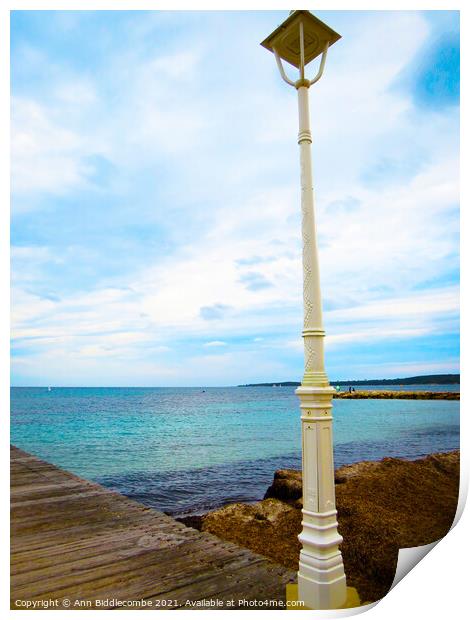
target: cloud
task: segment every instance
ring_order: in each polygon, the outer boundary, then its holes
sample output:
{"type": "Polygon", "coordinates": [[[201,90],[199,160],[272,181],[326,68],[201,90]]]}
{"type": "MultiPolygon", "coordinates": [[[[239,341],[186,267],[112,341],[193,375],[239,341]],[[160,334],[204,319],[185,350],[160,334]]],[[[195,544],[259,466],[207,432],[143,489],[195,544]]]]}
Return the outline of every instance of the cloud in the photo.
{"type": "Polygon", "coordinates": [[[248,272],[240,277],[240,282],[242,282],[248,290],[252,291],[256,291],[264,289],[269,288],[274,285],[262,274],[257,272],[248,272]]]}
{"type": "Polygon", "coordinates": [[[68,128],[56,124],[48,117],[48,113],[42,106],[30,99],[13,97],[12,102],[11,136],[12,186],[13,193],[51,192],[59,194],[77,187],[86,181],[82,162],[83,140],[78,133],[68,128]]]}
{"type": "Polygon", "coordinates": [[[68,105],[72,104],[74,106],[78,105],[83,106],[94,104],[97,100],[97,96],[94,85],[89,81],[75,78],[67,82],[59,83],[57,86],[55,93],[55,97],[60,101],[68,105]]]}
{"type": "Polygon", "coordinates": [[[334,200],[327,205],[325,210],[331,213],[331,212],[339,214],[339,213],[355,211],[360,207],[361,203],[358,199],[351,196],[344,197],[344,199],[334,200]]]}
{"type": "Polygon", "coordinates": [[[204,343],[203,347],[222,347],[227,346],[227,343],[223,341],[212,341],[204,343]]]}
{"type": "Polygon", "coordinates": [[[231,307],[224,304],[217,303],[210,306],[205,306],[200,308],[200,316],[205,320],[209,320],[209,321],[223,318],[231,309],[231,307]]]}
{"type": "Polygon", "coordinates": [[[452,314],[458,317],[459,307],[459,292],[456,286],[438,290],[423,291],[404,297],[395,297],[378,301],[372,301],[351,307],[333,310],[328,313],[329,320],[334,321],[340,320],[344,322],[361,320],[369,322],[375,320],[387,320],[399,317],[408,319],[437,316],[452,314]]]}
{"type": "MultiPolygon", "coordinates": [[[[460,364],[458,358],[450,359],[445,359],[438,362],[428,363],[420,361],[403,362],[399,364],[395,364],[385,363],[380,366],[379,372],[383,372],[383,378],[396,377],[415,376],[421,374],[433,374],[460,373],[460,364]]],[[[374,374],[378,374],[376,370],[374,374]]]]}
{"type": "MultiPolygon", "coordinates": [[[[21,51],[13,38],[12,225],[13,332],[15,349],[14,376],[34,381],[34,373],[74,373],[84,381],[98,372],[114,385],[125,380],[125,359],[132,362],[128,381],[143,381],[185,384],[189,367],[198,383],[257,381],[256,375],[292,376],[302,364],[302,346],[285,346],[302,330],[302,278],[296,111],[296,94],[279,79],[272,56],[252,43],[274,24],[279,14],[260,12],[180,14],[116,14],[103,39],[93,36],[103,28],[103,14],[60,23],[60,11],[44,31],[36,15],[37,38],[21,51]],[[200,357],[201,343],[225,342],[228,349],[200,357]],[[58,55],[46,38],[69,41],[58,55]],[[94,60],[93,73],[82,47],[89,40],[94,60]],[[185,53],[178,52],[180,39],[185,39],[185,53]],[[235,28],[239,34],[233,48],[230,43],[235,28]],[[237,341],[237,357],[227,345],[237,341]],[[192,361],[182,370],[181,357],[192,361]]],[[[413,91],[417,77],[407,84],[401,79],[435,37],[426,13],[392,11],[326,14],[344,37],[330,53],[324,79],[311,90],[316,216],[329,355],[352,368],[343,358],[360,343],[402,343],[402,356],[425,341],[429,364],[437,363],[439,333],[456,334],[459,305],[454,277],[458,268],[458,111],[455,105],[425,106],[413,91]],[[365,59],[364,49],[375,49],[365,59]]],[[[359,368],[363,358],[357,355],[353,366],[359,368]]]]}
{"type": "Polygon", "coordinates": [[[262,263],[271,262],[276,258],[272,256],[261,257],[259,256],[253,256],[251,257],[241,258],[236,261],[236,264],[241,267],[258,265],[262,263]]]}

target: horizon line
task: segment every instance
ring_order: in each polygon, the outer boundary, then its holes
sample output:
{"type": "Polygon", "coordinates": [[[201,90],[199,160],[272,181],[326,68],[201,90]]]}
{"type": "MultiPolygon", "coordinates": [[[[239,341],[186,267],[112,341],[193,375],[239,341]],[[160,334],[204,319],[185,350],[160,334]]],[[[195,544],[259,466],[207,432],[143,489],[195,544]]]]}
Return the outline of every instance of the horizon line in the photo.
{"type": "MultiPolygon", "coordinates": [[[[150,389],[161,388],[222,388],[241,387],[268,384],[275,385],[285,383],[301,383],[297,380],[283,380],[281,381],[261,381],[257,383],[234,384],[226,385],[206,385],[202,384],[194,385],[98,385],[60,385],[54,384],[32,385],[10,385],[10,388],[41,388],[45,387],[68,388],[146,388],[150,389]]],[[[332,380],[329,382],[331,385],[339,383],[377,381],[403,381],[415,378],[438,377],[460,377],[460,373],[437,373],[428,375],[414,375],[406,377],[380,378],[340,379],[332,380]]]]}

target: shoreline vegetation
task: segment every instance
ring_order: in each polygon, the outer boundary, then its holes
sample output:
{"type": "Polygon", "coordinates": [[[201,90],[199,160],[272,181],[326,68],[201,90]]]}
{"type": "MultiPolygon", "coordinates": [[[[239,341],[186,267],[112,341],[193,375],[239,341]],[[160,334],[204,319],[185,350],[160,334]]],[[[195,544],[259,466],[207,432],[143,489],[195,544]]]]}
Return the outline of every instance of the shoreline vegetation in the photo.
{"type": "MultiPolygon", "coordinates": [[[[399,549],[429,544],[445,536],[452,524],[457,506],[459,489],[459,449],[449,452],[432,454],[416,460],[385,458],[380,461],[365,461],[341,467],[335,471],[335,484],[339,531],[344,540],[341,546],[348,584],[356,588],[363,604],[378,600],[386,595],[394,579],[399,549]]],[[[177,519],[189,527],[210,533],[261,554],[290,569],[297,571],[300,545],[297,537],[301,530],[302,486],[302,473],[296,470],[277,470],[263,500],[250,504],[240,503],[230,504],[202,515],[183,517],[177,519]]]]}
{"type": "MultiPolygon", "coordinates": [[[[333,386],[357,386],[374,385],[378,386],[395,385],[401,386],[408,385],[453,385],[460,384],[460,374],[440,374],[438,375],[423,375],[405,378],[385,379],[343,380],[333,380],[329,382],[333,386]]],[[[283,382],[278,382],[247,384],[236,386],[239,387],[286,387],[291,386],[295,387],[300,386],[300,382],[296,381],[285,381],[283,382]]]]}

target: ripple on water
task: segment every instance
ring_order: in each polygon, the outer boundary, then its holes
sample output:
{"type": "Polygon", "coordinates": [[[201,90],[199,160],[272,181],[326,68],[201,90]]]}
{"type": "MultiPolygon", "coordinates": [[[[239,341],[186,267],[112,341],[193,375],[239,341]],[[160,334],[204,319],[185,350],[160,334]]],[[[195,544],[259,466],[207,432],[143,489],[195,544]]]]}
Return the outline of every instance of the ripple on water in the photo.
{"type": "MultiPolygon", "coordinates": [[[[205,393],[199,388],[55,388],[49,393],[45,388],[13,388],[11,394],[12,419],[11,430],[12,442],[50,462],[123,493],[147,505],[175,514],[199,512],[230,502],[260,500],[271,482],[275,468],[300,468],[300,430],[298,401],[293,388],[205,388],[205,393]]],[[[386,456],[416,458],[432,452],[452,450],[459,447],[459,401],[379,400],[339,400],[334,403],[335,466],[365,460],[378,460],[386,456]]]]}

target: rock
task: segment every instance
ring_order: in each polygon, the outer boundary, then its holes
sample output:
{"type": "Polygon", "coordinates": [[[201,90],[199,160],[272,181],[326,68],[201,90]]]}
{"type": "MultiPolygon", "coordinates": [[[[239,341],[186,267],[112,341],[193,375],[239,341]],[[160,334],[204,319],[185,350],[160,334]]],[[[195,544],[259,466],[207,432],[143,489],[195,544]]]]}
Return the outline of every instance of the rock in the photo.
{"type": "Polygon", "coordinates": [[[289,469],[283,469],[275,471],[274,479],[272,484],[265,493],[264,499],[270,498],[274,498],[282,500],[297,500],[302,497],[302,475],[301,471],[289,469]]]}
{"type": "Polygon", "coordinates": [[[253,504],[245,504],[241,503],[228,505],[217,510],[207,513],[203,520],[202,530],[250,549],[268,557],[285,566],[294,566],[298,560],[300,548],[296,535],[300,532],[299,510],[286,502],[273,498],[269,498],[253,504]]]}
{"type": "Polygon", "coordinates": [[[189,527],[200,531],[202,527],[202,523],[203,521],[204,515],[191,515],[189,516],[176,518],[175,520],[180,522],[189,527]]]}
{"type": "MultiPolygon", "coordinates": [[[[379,462],[363,462],[338,468],[335,474],[339,532],[344,538],[341,548],[348,584],[357,588],[362,601],[375,601],[386,595],[394,577],[399,548],[425,545],[445,536],[451,526],[456,509],[459,489],[459,450],[448,453],[435,454],[413,461],[395,458],[386,458],[379,462]]],[[[300,547],[298,539],[302,521],[301,471],[284,469],[276,471],[273,483],[266,493],[269,497],[255,504],[232,504],[207,514],[202,518],[202,530],[260,553],[289,568],[297,571],[300,547]]]]}
{"type": "Polygon", "coordinates": [[[333,396],[334,398],[343,399],[400,399],[453,400],[460,400],[460,392],[415,391],[408,390],[404,391],[392,390],[359,390],[352,392],[336,392],[333,396]]]}

